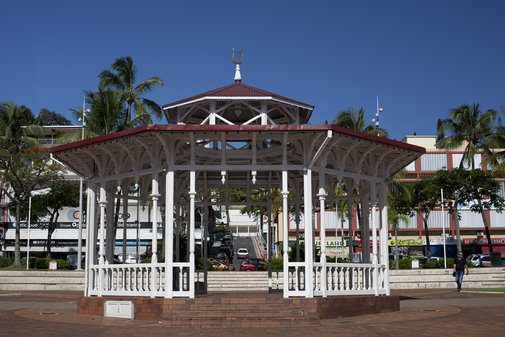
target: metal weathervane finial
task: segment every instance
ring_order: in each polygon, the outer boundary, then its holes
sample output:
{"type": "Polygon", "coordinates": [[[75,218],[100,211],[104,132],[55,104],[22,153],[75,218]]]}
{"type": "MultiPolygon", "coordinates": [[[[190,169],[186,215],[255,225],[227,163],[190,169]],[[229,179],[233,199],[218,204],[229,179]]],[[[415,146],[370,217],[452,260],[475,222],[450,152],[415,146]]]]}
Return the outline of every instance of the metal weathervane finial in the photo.
{"type": "Polygon", "coordinates": [[[240,83],[242,78],[241,77],[240,68],[240,64],[243,63],[244,59],[243,54],[243,49],[241,48],[239,52],[240,52],[240,60],[236,60],[235,55],[235,48],[233,48],[232,58],[232,62],[236,65],[235,74],[235,78],[234,76],[235,83],[240,83]]]}
{"type": "Polygon", "coordinates": [[[244,59],[243,54],[243,49],[241,48],[239,52],[240,52],[240,61],[237,61],[235,58],[235,48],[232,48],[233,52],[232,57],[232,62],[237,65],[241,64],[241,62],[242,64],[244,59]]]}

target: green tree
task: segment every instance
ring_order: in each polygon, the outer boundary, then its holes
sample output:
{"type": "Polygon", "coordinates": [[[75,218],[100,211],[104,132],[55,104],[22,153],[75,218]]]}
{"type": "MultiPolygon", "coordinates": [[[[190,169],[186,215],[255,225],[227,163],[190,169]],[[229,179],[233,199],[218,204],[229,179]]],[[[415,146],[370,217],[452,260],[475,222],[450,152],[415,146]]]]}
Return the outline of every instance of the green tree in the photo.
{"type": "Polygon", "coordinates": [[[458,209],[458,204],[465,204],[470,205],[471,211],[481,213],[483,209],[489,209],[493,208],[500,212],[504,209],[505,199],[499,195],[500,186],[494,179],[491,173],[480,170],[466,170],[458,168],[450,171],[442,170],[437,171],[434,181],[438,186],[444,190],[444,203],[447,207],[455,223],[457,240],[457,246],[458,252],[461,252],[460,228],[459,223],[460,217],[458,209]],[[484,195],[488,198],[482,199],[480,203],[472,204],[484,195]]]}
{"type": "Polygon", "coordinates": [[[137,69],[134,65],[131,56],[126,57],[117,58],[111,66],[112,70],[104,70],[97,76],[101,79],[100,87],[114,89],[121,93],[122,100],[127,103],[127,108],[125,121],[128,125],[132,119],[132,108],[134,109],[135,117],[137,121],[145,123],[151,120],[149,113],[151,113],[158,119],[162,119],[162,112],[160,106],[153,101],[142,96],[151,91],[154,86],[164,86],[163,81],[157,77],[151,77],[137,84],[137,69]]]}
{"type": "Polygon", "coordinates": [[[71,123],[67,118],[62,115],[50,110],[44,108],[40,110],[40,111],[36,118],[35,117],[34,124],[36,124],[41,126],[58,125],[71,125],[71,123]]]}
{"type": "Polygon", "coordinates": [[[440,193],[439,188],[434,179],[426,179],[411,183],[397,183],[391,188],[390,199],[393,209],[400,215],[404,215],[411,217],[417,214],[422,218],[423,222],[426,240],[427,257],[431,259],[431,250],[428,225],[428,220],[431,212],[438,204],[440,193]]]}
{"type": "MultiPolygon", "coordinates": [[[[463,168],[465,163],[473,170],[476,170],[474,157],[481,151],[485,153],[488,158],[494,158],[490,147],[497,139],[494,133],[495,128],[494,124],[497,116],[497,111],[489,109],[483,112],[480,109],[478,104],[473,104],[473,106],[465,105],[450,110],[449,118],[445,119],[439,119],[437,125],[437,147],[445,149],[454,149],[464,145],[465,147],[463,156],[458,168],[463,168]]],[[[476,196],[479,212],[482,217],[490,252],[493,252],[492,247],[488,222],[484,214],[483,199],[484,195],[476,196]]]]}
{"type": "Polygon", "coordinates": [[[53,179],[48,186],[50,189],[48,193],[35,196],[32,199],[32,209],[36,209],[38,218],[48,217],[47,228],[46,258],[51,258],[51,248],[52,234],[54,233],[59,216],[59,213],[65,206],[70,207],[77,207],[79,204],[79,190],[78,186],[64,179],[62,175],[60,174],[53,179]]]}
{"type": "Polygon", "coordinates": [[[19,151],[12,145],[0,148],[0,180],[5,194],[9,197],[11,201],[9,206],[14,206],[16,211],[16,229],[14,263],[15,266],[21,266],[20,253],[20,213],[22,205],[27,203],[32,191],[48,186],[50,182],[54,180],[61,170],[61,166],[53,164],[49,159],[47,151],[37,148],[29,148],[19,151]]]}
{"type": "Polygon", "coordinates": [[[353,108],[352,110],[349,108],[338,113],[334,120],[331,124],[339,126],[359,132],[376,135],[379,133],[379,136],[388,137],[388,134],[386,130],[381,128],[376,129],[372,123],[366,123],[364,114],[365,114],[363,107],[362,107],[356,112],[353,108]]]}

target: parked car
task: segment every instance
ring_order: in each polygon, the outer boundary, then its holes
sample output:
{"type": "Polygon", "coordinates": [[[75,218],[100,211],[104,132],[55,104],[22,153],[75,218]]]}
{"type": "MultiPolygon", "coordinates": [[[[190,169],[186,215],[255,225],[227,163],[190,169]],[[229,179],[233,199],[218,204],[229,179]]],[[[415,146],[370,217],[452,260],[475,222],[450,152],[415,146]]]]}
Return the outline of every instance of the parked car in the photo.
{"type": "Polygon", "coordinates": [[[264,261],[260,259],[245,259],[241,264],[240,270],[243,271],[261,271],[265,270],[265,261],[264,261]]]}
{"type": "Polygon", "coordinates": [[[480,267],[482,263],[482,257],[487,256],[484,254],[472,254],[468,256],[467,259],[469,261],[476,267],[480,267]]]}
{"type": "Polygon", "coordinates": [[[240,259],[249,257],[248,256],[248,252],[247,248],[239,248],[237,251],[237,257],[240,259]]]}
{"type": "Polygon", "coordinates": [[[492,263],[490,255],[485,255],[481,257],[481,262],[480,266],[483,267],[492,267],[492,263]]]}
{"type": "Polygon", "coordinates": [[[210,259],[211,264],[212,266],[212,270],[217,271],[232,271],[234,270],[234,266],[230,264],[228,264],[222,261],[215,259],[210,259]]]}

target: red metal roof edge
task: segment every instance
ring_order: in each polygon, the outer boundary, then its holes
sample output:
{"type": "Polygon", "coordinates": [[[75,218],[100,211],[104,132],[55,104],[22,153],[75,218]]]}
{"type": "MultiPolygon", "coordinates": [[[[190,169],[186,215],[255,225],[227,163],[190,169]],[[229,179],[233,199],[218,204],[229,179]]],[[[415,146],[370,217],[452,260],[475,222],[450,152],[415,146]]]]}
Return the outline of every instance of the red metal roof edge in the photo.
{"type": "Polygon", "coordinates": [[[235,83],[228,85],[215,89],[180,100],[164,105],[162,106],[163,110],[168,107],[201,98],[208,96],[215,96],[219,97],[218,93],[232,87],[238,86],[242,86],[251,90],[259,92],[261,94],[258,96],[271,96],[280,99],[288,101],[294,103],[304,105],[310,107],[314,110],[314,106],[306,103],[289,98],[261,89],[244,84],[240,82],[241,83],[235,83]]]}
{"type": "Polygon", "coordinates": [[[200,131],[222,131],[235,132],[246,131],[250,132],[257,131],[276,131],[280,132],[287,131],[296,131],[300,132],[307,131],[323,131],[332,130],[344,134],[359,138],[377,142],[410,150],[422,153],[426,152],[425,148],[395,140],[390,139],[354,131],[349,129],[333,125],[306,125],[308,124],[298,125],[289,124],[283,125],[183,125],[161,124],[149,124],[118,132],[91,138],[54,147],[50,149],[51,154],[71,149],[137,134],[147,131],[177,131],[181,132],[200,131]]]}

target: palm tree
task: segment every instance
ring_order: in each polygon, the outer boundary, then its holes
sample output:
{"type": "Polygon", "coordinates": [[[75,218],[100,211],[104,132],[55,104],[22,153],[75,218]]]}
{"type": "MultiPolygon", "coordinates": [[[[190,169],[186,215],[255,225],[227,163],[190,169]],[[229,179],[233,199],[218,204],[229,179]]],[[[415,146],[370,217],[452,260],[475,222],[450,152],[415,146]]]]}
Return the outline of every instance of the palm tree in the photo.
{"type": "MultiPolygon", "coordinates": [[[[465,162],[473,171],[475,168],[475,164],[474,155],[482,151],[490,158],[494,158],[490,149],[490,146],[496,138],[493,134],[497,111],[490,109],[483,112],[479,109],[479,104],[473,104],[473,106],[465,105],[450,110],[450,117],[446,119],[439,119],[437,123],[437,148],[452,149],[465,145],[465,149],[459,167],[463,168],[465,162]]],[[[482,198],[477,199],[479,211],[482,217],[488,242],[490,252],[492,252],[492,246],[488,223],[482,205],[482,198]]]]}
{"type": "Polygon", "coordinates": [[[127,103],[126,123],[129,124],[132,118],[132,106],[135,110],[135,120],[142,122],[150,122],[150,117],[148,112],[151,112],[157,119],[161,119],[162,113],[160,106],[153,101],[142,96],[153,89],[153,87],[159,85],[164,86],[163,81],[157,77],[151,77],[136,85],[137,69],[133,64],[133,60],[129,55],[127,57],[117,58],[114,62],[111,67],[115,73],[108,70],[103,71],[97,76],[101,79],[100,87],[112,89],[119,91],[123,100],[127,103]]]}
{"type": "Polygon", "coordinates": [[[11,102],[0,102],[0,142],[2,142],[2,146],[9,144],[15,145],[17,150],[27,146],[33,146],[37,144],[36,139],[30,136],[40,135],[43,129],[39,126],[34,124],[34,117],[30,109],[22,105],[19,106],[11,102]]]}
{"type": "Polygon", "coordinates": [[[352,110],[349,108],[338,113],[334,120],[332,124],[350,129],[354,131],[377,135],[384,137],[388,137],[388,134],[386,130],[381,128],[376,129],[372,123],[366,124],[364,118],[365,111],[362,106],[357,112],[353,108],[352,110]]]}

